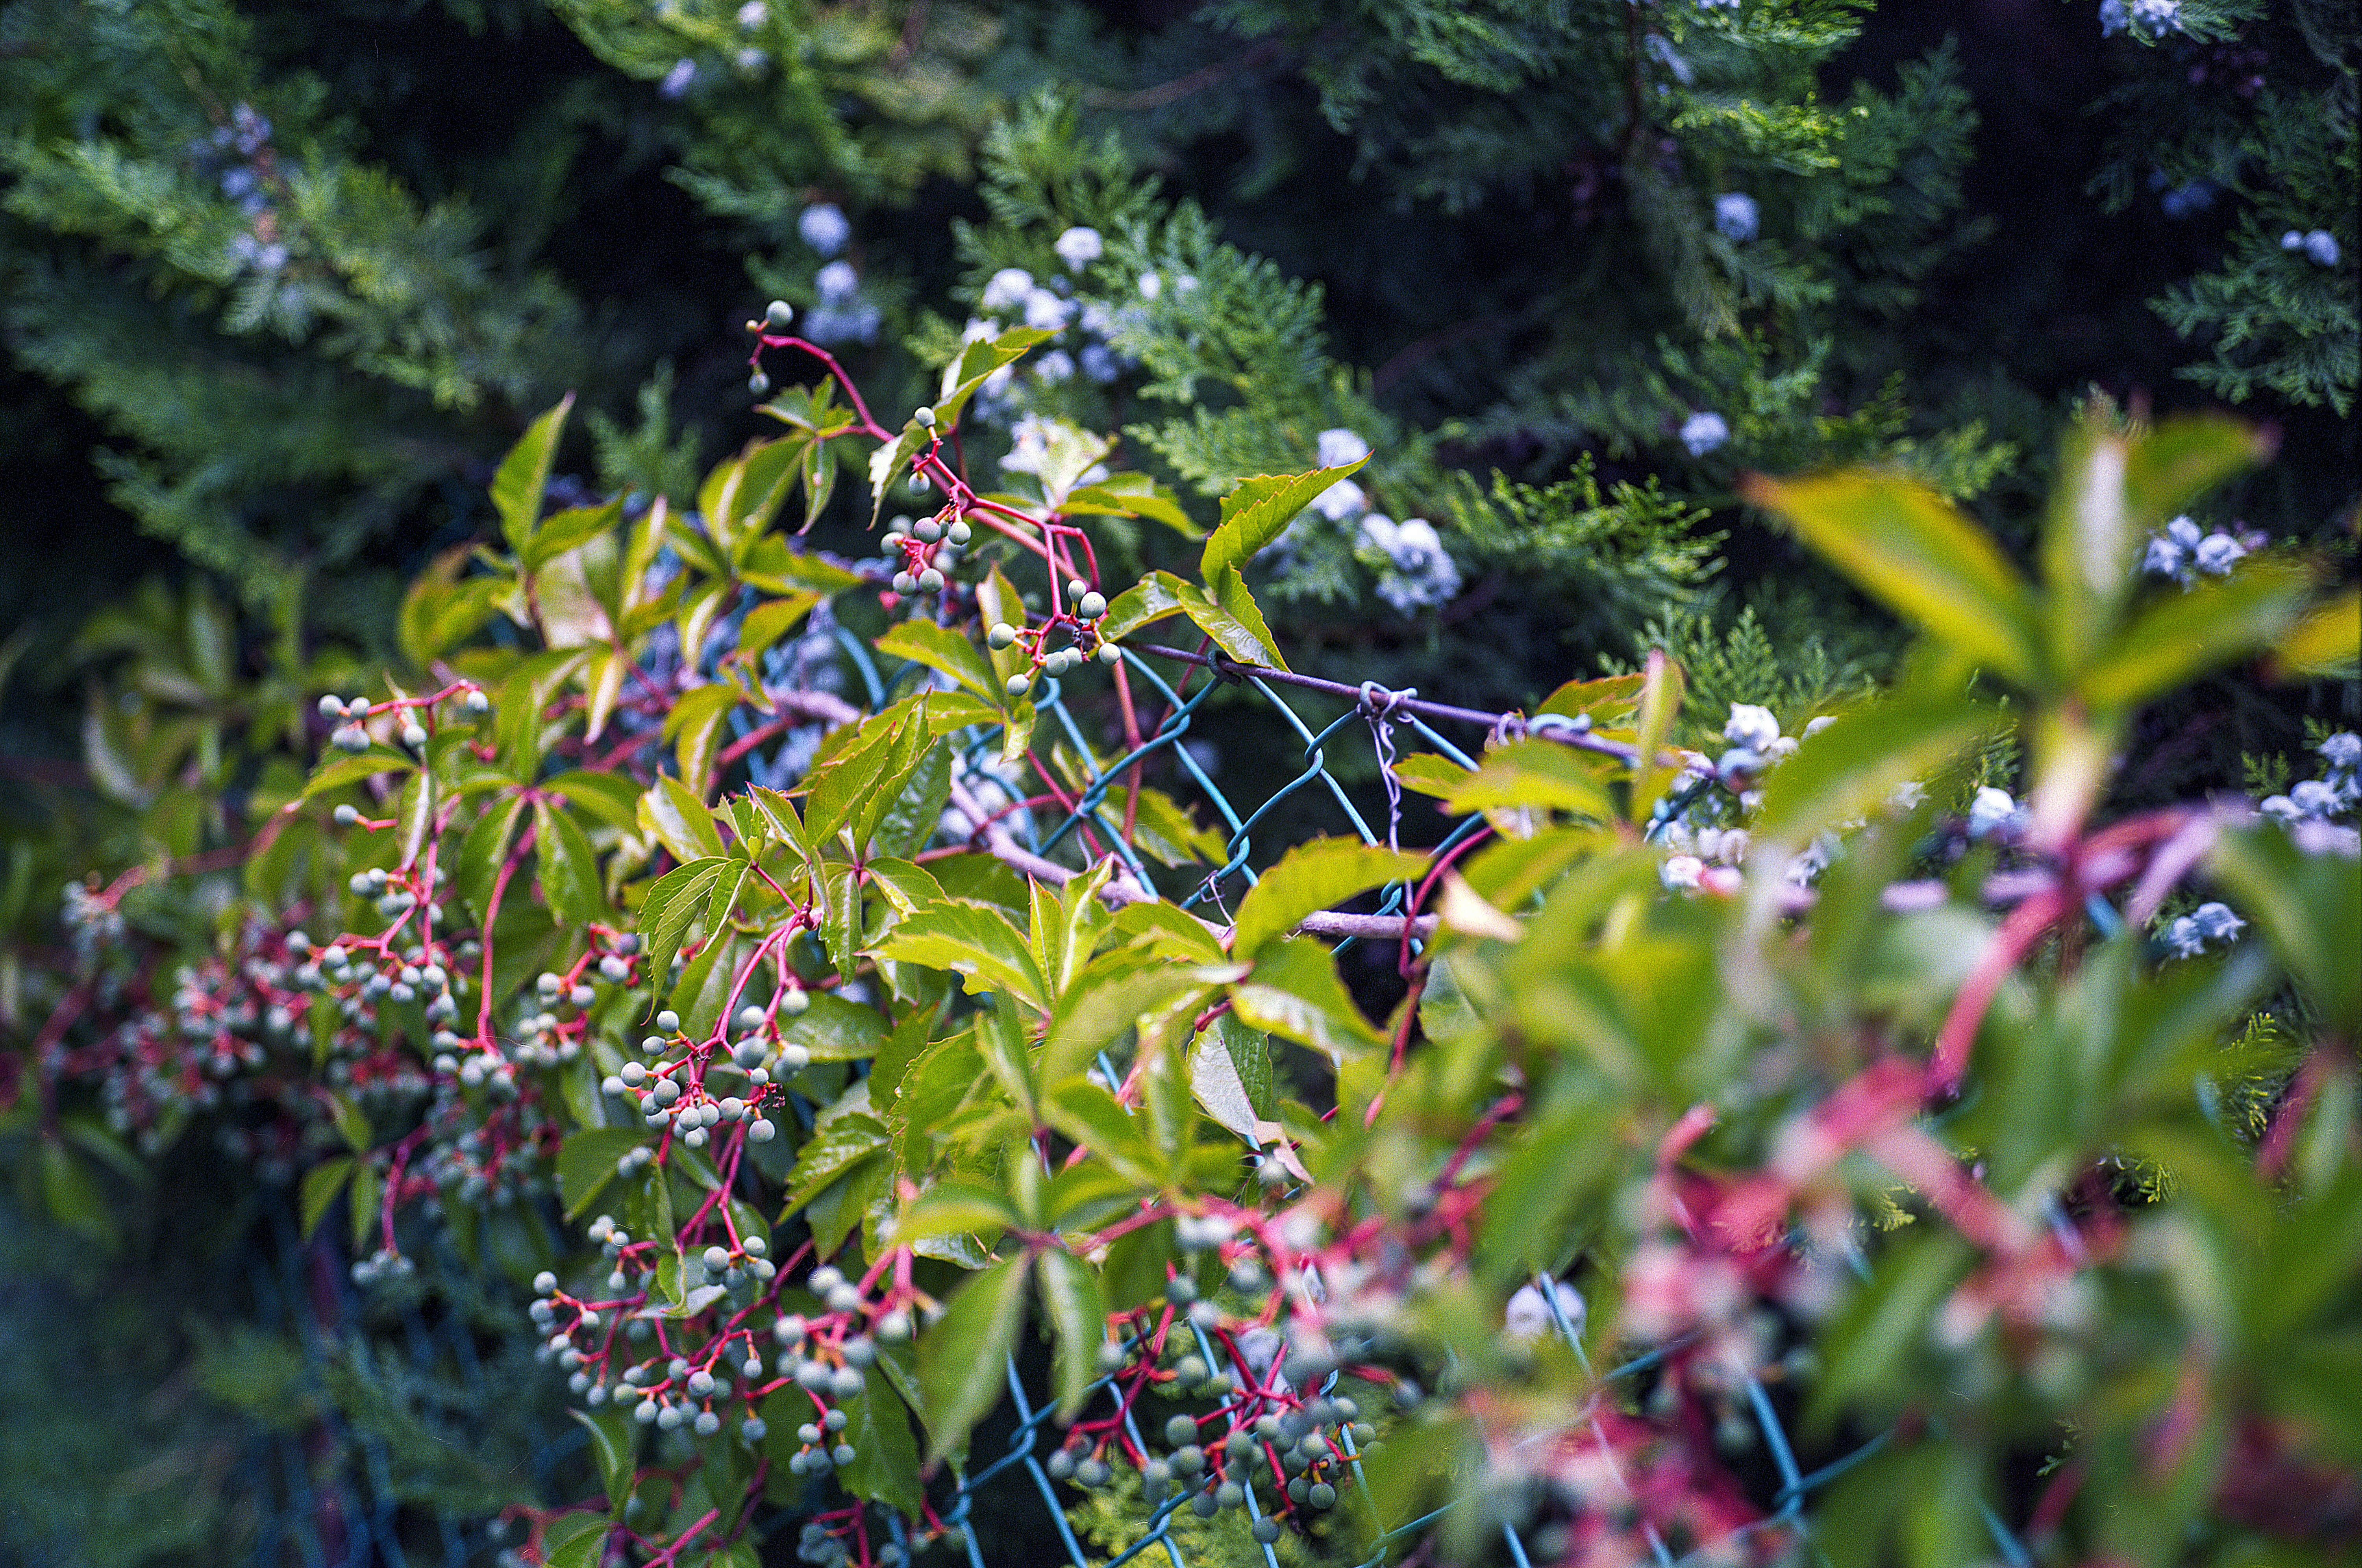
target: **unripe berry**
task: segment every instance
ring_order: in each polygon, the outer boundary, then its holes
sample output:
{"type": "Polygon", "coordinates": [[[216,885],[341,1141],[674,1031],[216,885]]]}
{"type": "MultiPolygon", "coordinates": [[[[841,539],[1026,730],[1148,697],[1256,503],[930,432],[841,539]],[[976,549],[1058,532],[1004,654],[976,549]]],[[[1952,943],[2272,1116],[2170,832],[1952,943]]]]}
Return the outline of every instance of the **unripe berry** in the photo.
{"type": "Polygon", "coordinates": [[[792,325],[794,312],[790,304],[783,300],[775,299],[768,304],[766,314],[766,326],[774,332],[784,332],[792,325]]]}
{"type": "Polygon", "coordinates": [[[931,518],[919,520],[911,529],[912,536],[922,543],[934,544],[943,537],[943,530],[940,525],[931,518]]]}
{"type": "Polygon", "coordinates": [[[969,543],[972,537],[972,529],[966,522],[955,519],[946,528],[946,536],[953,545],[964,547],[969,543]]]}
{"type": "Polygon", "coordinates": [[[1032,684],[1031,676],[1022,673],[1010,675],[1006,684],[1006,690],[1010,697],[1021,697],[1025,695],[1032,684]]]}
{"type": "Polygon", "coordinates": [[[1120,662],[1121,655],[1120,648],[1113,642],[1101,643],[1098,652],[1098,659],[1103,666],[1113,667],[1120,662]]]}
{"type": "Polygon", "coordinates": [[[730,1254],[728,1250],[719,1245],[711,1245],[703,1253],[703,1261],[709,1272],[719,1273],[730,1264],[730,1254]]]}
{"type": "Polygon", "coordinates": [[[930,406],[922,405],[913,412],[912,420],[922,427],[930,429],[933,428],[937,422],[935,411],[930,406]]]}
{"type": "Polygon", "coordinates": [[[758,1118],[749,1126],[748,1135],[755,1143],[767,1143],[776,1136],[776,1125],[767,1119],[758,1118]]]}
{"type": "Polygon", "coordinates": [[[339,720],[345,716],[345,705],[342,698],[334,694],[325,694],[318,700],[317,710],[324,719],[339,720]]]}
{"type": "Polygon", "coordinates": [[[676,1033],[681,1029],[681,1021],[677,1012],[668,1009],[659,1012],[654,1021],[657,1032],[668,1035],[676,1033]]]}
{"type": "Polygon", "coordinates": [[[750,394],[759,397],[767,394],[772,386],[767,374],[757,370],[750,375],[747,385],[750,394]]]}
{"type": "Polygon", "coordinates": [[[1082,595],[1076,605],[1076,614],[1084,620],[1096,620],[1103,616],[1107,610],[1107,601],[1103,595],[1094,591],[1082,595]]]}
{"type": "Polygon", "coordinates": [[[1017,629],[1006,622],[993,624],[988,632],[987,640],[989,646],[996,650],[1003,650],[1013,645],[1017,636],[1017,629]]]}
{"type": "Polygon", "coordinates": [[[918,589],[919,580],[907,570],[896,572],[892,580],[892,587],[897,593],[907,594],[914,592],[918,589]]]}
{"type": "Polygon", "coordinates": [[[945,585],[946,580],[940,569],[931,567],[921,573],[916,580],[921,591],[940,592],[945,585]]]}
{"type": "Polygon", "coordinates": [[[791,1014],[802,1014],[811,1005],[809,994],[799,987],[792,987],[778,999],[780,1010],[791,1014]]]}
{"type": "Polygon", "coordinates": [[[332,816],[336,824],[342,827],[349,827],[354,825],[359,821],[359,813],[353,805],[347,803],[336,807],[332,816]]]}
{"type": "Polygon", "coordinates": [[[487,693],[480,690],[471,690],[464,697],[463,705],[468,712],[473,715],[481,716],[489,712],[491,708],[491,701],[487,693]]]}
{"type": "Polygon", "coordinates": [[[428,734],[425,728],[415,723],[405,726],[403,734],[403,745],[414,750],[425,748],[428,741],[428,734]]]}

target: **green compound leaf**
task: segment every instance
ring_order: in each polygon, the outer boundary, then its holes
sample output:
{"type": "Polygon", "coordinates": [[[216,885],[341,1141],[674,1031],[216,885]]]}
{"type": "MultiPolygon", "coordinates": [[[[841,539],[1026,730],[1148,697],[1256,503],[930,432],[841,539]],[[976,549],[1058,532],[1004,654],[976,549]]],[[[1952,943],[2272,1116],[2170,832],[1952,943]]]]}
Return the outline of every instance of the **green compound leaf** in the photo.
{"type": "Polygon", "coordinates": [[[803,1013],[783,1017],[781,1040],[802,1047],[813,1062],[851,1061],[875,1056],[889,1033],[884,1018],[873,1008],[846,999],[832,992],[813,992],[803,1013]]]}
{"type": "Polygon", "coordinates": [[[1022,1325],[1031,1258],[1018,1257],[1001,1261],[982,1271],[954,1297],[944,1317],[924,1336],[918,1348],[917,1380],[922,1395],[922,1415],[929,1429],[927,1462],[931,1466],[962,1445],[975,1424],[998,1403],[1007,1381],[1007,1361],[1022,1325]]]}
{"type": "Polygon", "coordinates": [[[2305,574],[2282,562],[2263,561],[2244,565],[2233,577],[2164,596],[2141,612],[2075,680],[2077,691],[2096,709],[2130,707],[2164,694],[2211,669],[2268,650],[2300,620],[2307,592],[2305,574]]]}
{"type": "Polygon", "coordinates": [[[1054,1378],[1057,1395],[1057,1420],[1069,1422],[1078,1414],[1098,1375],[1097,1355],[1103,1340],[1108,1309],[1096,1270],[1066,1251],[1044,1250],[1038,1263],[1038,1282],[1043,1306],[1055,1336],[1054,1378]]]}
{"type": "Polygon", "coordinates": [[[579,927],[605,922],[610,914],[597,859],[587,836],[568,812],[553,808],[546,801],[535,802],[536,842],[541,856],[543,891],[550,908],[562,923],[579,927]]]}
{"type": "Polygon", "coordinates": [[[851,1463],[838,1468],[837,1476],[848,1491],[915,1519],[924,1505],[920,1485],[920,1453],[904,1403],[880,1368],[873,1365],[865,1375],[863,1397],[852,1404],[843,1440],[851,1443],[856,1455],[851,1463]]]}
{"type": "Polygon", "coordinates": [[[566,1517],[551,1524],[544,1539],[544,1568],[597,1568],[602,1561],[610,1526],[606,1520],[594,1515],[566,1517]]]}
{"type": "Polygon", "coordinates": [[[1238,960],[1253,960],[1268,946],[1295,929],[1306,917],[1385,883],[1418,877],[1426,866],[1422,856],[1344,839],[1319,839],[1292,848],[1239,902],[1231,951],[1238,960]]]}
{"type": "Polygon", "coordinates": [[[609,1409],[591,1415],[577,1409],[567,1412],[583,1427],[612,1508],[620,1509],[630,1494],[635,1470],[635,1424],[620,1410],[609,1409]]]}
{"type": "Polygon", "coordinates": [[[1901,615],[2021,686],[2035,683],[2042,664],[2032,591],[1992,540],[1932,491],[1900,475],[1849,470],[1783,482],[1755,477],[1741,488],[1749,500],[1784,517],[1801,539],[1868,593],[1901,615]]]}
{"type": "Polygon", "coordinates": [[[659,775],[641,798],[638,809],[638,822],[681,863],[723,855],[725,850],[712,812],[693,790],[670,775],[659,775]]]}
{"type": "Polygon", "coordinates": [[[1384,1043],[1384,1039],[1356,1008],[1337,973],[1332,954],[1319,942],[1307,938],[1288,938],[1278,943],[1258,962],[1253,977],[1232,988],[1233,1011],[1246,1024],[1317,1049],[1340,1062],[1384,1043]]]}
{"type": "Polygon", "coordinates": [[[1288,668],[1275,643],[1266,624],[1236,567],[1226,567],[1212,575],[1211,594],[1189,583],[1180,582],[1175,590],[1186,613],[1223,652],[1241,663],[1282,670],[1288,668]]]}
{"type": "Polygon", "coordinates": [[[1434,765],[1427,781],[1442,785],[1448,808],[1457,813],[1486,810],[1535,808],[1564,811],[1597,822],[1612,821],[1616,811],[1601,774],[1610,766],[1605,760],[1546,739],[1532,738],[1510,743],[1486,754],[1473,775],[1433,756],[1411,759],[1434,765]]]}
{"type": "Polygon", "coordinates": [[[1158,621],[1184,613],[1186,607],[1179,592],[1185,585],[1181,579],[1167,571],[1153,570],[1111,602],[1099,627],[1102,635],[1119,639],[1158,621]]]}
{"type": "Polygon", "coordinates": [[[300,800],[309,800],[343,786],[393,771],[409,771],[417,766],[413,759],[383,745],[377,745],[369,753],[338,758],[321,767],[306,784],[300,800]]]}
{"type": "Polygon", "coordinates": [[[982,1235],[988,1241],[997,1240],[999,1232],[1021,1226],[1022,1220],[1011,1203],[998,1190],[971,1183],[944,1181],[933,1184],[903,1209],[889,1231],[895,1246],[908,1246],[925,1240],[948,1236],[982,1235]]]}
{"type": "Polygon", "coordinates": [[[887,1147],[889,1133],[884,1123],[864,1111],[850,1110],[819,1124],[802,1147],[786,1182],[789,1198],[782,1215],[802,1206],[866,1159],[887,1147]]]}
{"type": "Polygon", "coordinates": [[[984,654],[970,638],[957,631],[926,621],[899,621],[874,643],[878,653],[914,661],[943,673],[988,701],[998,701],[1003,683],[995,679],[992,666],[984,654]]]}
{"type": "Polygon", "coordinates": [[[1900,786],[1929,778],[2005,722],[2002,714],[1962,698],[1930,695],[1915,700],[1897,699],[1844,714],[1804,742],[1797,753],[1769,774],[1763,786],[1764,801],[1755,824],[1759,838],[1801,844],[1817,833],[1877,810],[1900,786]]]}
{"type": "Polygon", "coordinates": [[[673,958],[688,931],[724,872],[736,862],[719,857],[695,858],[667,874],[649,889],[639,912],[640,933],[647,950],[647,974],[659,985],[664,984],[673,958]]]}
{"type": "Polygon", "coordinates": [[[561,1144],[557,1163],[557,1176],[567,1219],[573,1220],[588,1210],[618,1176],[617,1161],[647,1140],[646,1135],[636,1128],[593,1128],[573,1133],[561,1144]]]}
{"type": "Polygon", "coordinates": [[[1299,475],[1258,475],[1245,478],[1221,501],[1221,521],[1206,544],[1201,556],[1200,573],[1210,585],[1223,570],[1242,569],[1248,560],[1279,536],[1313,499],[1362,467],[1366,458],[1299,475]]]}
{"type": "Polygon", "coordinates": [[[310,1237],[337,1197],[344,1193],[350,1182],[354,1162],[351,1155],[339,1155],[323,1162],[305,1174],[300,1190],[301,1232],[306,1239],[310,1237]]]}
{"type": "Polygon", "coordinates": [[[566,418],[575,402],[571,392],[536,419],[502,460],[491,488],[492,501],[502,521],[503,536],[513,551],[524,555],[534,534],[553,458],[566,418]]]}
{"type": "Polygon", "coordinates": [[[906,917],[876,945],[878,956],[960,973],[970,995],[1007,992],[1038,1012],[1049,1011],[1045,982],[1026,938],[998,908],[970,900],[955,900],[925,907],[906,917]]]}

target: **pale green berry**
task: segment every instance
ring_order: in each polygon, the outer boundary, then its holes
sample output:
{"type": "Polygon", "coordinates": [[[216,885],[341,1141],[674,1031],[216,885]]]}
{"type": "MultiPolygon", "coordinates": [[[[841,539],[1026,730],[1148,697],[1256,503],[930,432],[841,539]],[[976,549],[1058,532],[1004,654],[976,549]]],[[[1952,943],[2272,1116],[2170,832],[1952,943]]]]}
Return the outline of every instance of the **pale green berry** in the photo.
{"type": "Polygon", "coordinates": [[[1098,657],[1099,662],[1105,666],[1112,667],[1120,662],[1121,655],[1120,648],[1113,643],[1103,643],[1098,649],[1098,657]]]}
{"type": "Polygon", "coordinates": [[[345,714],[345,705],[342,698],[334,694],[325,694],[318,700],[317,710],[323,718],[332,720],[342,719],[345,714]]]}
{"type": "Polygon", "coordinates": [[[897,593],[909,594],[914,591],[918,586],[919,580],[906,570],[896,572],[892,580],[892,587],[897,593]]]}
{"type": "Polygon", "coordinates": [[[933,519],[922,519],[913,525],[911,533],[921,543],[934,544],[943,537],[942,526],[933,519]]]}
{"type": "Polygon", "coordinates": [[[969,525],[963,520],[955,520],[949,525],[945,535],[952,544],[964,547],[969,543],[972,537],[972,530],[969,525]]]}
{"type": "Polygon", "coordinates": [[[789,329],[793,320],[793,308],[787,301],[775,299],[768,304],[766,315],[766,325],[774,332],[783,332],[789,329]]]}
{"type": "Polygon", "coordinates": [[[1029,675],[1019,673],[1010,677],[1006,684],[1006,690],[1011,697],[1022,697],[1032,687],[1032,679],[1029,675]]]}
{"type": "Polygon", "coordinates": [[[771,387],[771,383],[767,375],[757,370],[750,375],[747,384],[749,394],[759,397],[767,394],[771,387]]]}
{"type": "Polygon", "coordinates": [[[921,573],[917,580],[919,590],[928,592],[937,592],[943,591],[946,580],[943,572],[939,569],[930,567],[921,573]]]}
{"type": "Polygon", "coordinates": [[[1106,614],[1108,602],[1100,592],[1094,591],[1083,593],[1076,604],[1076,614],[1086,620],[1096,620],[1106,614]]]}
{"type": "Polygon", "coordinates": [[[922,405],[914,411],[912,416],[913,422],[924,428],[933,429],[937,422],[937,416],[934,410],[930,406],[922,405]]]}
{"type": "Polygon", "coordinates": [[[332,813],[336,825],[348,827],[356,824],[359,819],[359,813],[355,807],[348,803],[338,805],[332,813]]]}
{"type": "Polygon", "coordinates": [[[681,1029],[681,1020],[677,1012],[668,1009],[658,1012],[654,1021],[656,1030],[660,1033],[668,1035],[676,1033],[681,1029]]]}
{"type": "Polygon", "coordinates": [[[807,1010],[811,1005],[809,994],[800,988],[791,988],[781,995],[778,1001],[780,1010],[791,1014],[800,1014],[807,1010]]]}
{"type": "Polygon", "coordinates": [[[1003,650],[1012,646],[1017,637],[1017,629],[1006,622],[998,622],[989,628],[987,639],[989,646],[996,650],[1003,650]]]}

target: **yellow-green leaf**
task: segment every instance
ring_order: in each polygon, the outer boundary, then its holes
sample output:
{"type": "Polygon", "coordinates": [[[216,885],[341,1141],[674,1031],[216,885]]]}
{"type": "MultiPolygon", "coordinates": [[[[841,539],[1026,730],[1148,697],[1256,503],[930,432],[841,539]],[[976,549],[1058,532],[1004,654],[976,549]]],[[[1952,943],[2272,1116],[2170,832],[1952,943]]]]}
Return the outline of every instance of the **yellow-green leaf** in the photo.
{"type": "Polygon", "coordinates": [[[1784,481],[1755,477],[1741,487],[1749,500],[1783,516],[1804,541],[1866,592],[1937,638],[1959,647],[2021,686],[2034,684],[2041,669],[2033,598],[2027,585],[1989,537],[1926,485],[1900,474],[1855,469],[1784,481]]]}
{"type": "Polygon", "coordinates": [[[1385,883],[1417,877],[1426,865],[1422,856],[1344,839],[1316,839],[1293,848],[1247,892],[1238,906],[1231,949],[1234,957],[1251,961],[1273,943],[1291,933],[1307,916],[1385,883]]]}

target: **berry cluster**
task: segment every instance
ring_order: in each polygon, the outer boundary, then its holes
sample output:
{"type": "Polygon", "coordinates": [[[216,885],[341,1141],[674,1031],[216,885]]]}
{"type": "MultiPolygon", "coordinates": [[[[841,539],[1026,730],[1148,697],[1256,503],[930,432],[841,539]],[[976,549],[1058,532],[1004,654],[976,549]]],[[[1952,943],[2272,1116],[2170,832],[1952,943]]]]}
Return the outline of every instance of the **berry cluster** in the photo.
{"type": "Polygon", "coordinates": [[[892,591],[896,595],[939,594],[946,590],[948,573],[955,568],[973,536],[971,526],[955,515],[947,523],[933,517],[913,522],[899,517],[881,540],[882,551],[892,572],[892,591]]]}
{"type": "Polygon", "coordinates": [[[1104,635],[1102,623],[1109,608],[1106,597],[1077,578],[1066,582],[1066,609],[1057,609],[1039,626],[997,622],[988,630],[987,644],[997,652],[1023,644],[1032,668],[1009,676],[1006,688],[1011,697],[1022,697],[1031,691],[1037,675],[1059,677],[1093,659],[1111,668],[1121,660],[1119,645],[1104,635]],[[1061,635],[1067,639],[1065,646],[1051,646],[1061,635]]]}
{"type": "Polygon", "coordinates": [[[679,1015],[667,1009],[655,1019],[657,1032],[644,1037],[640,1049],[647,1060],[629,1059],[601,1086],[608,1095],[631,1099],[651,1130],[679,1133],[689,1148],[704,1148],[718,1126],[744,1124],[752,1142],[767,1143],[776,1135],[776,1125],[761,1111],[779,1099],[784,1084],[809,1063],[806,1048],[781,1037],[779,1018],[799,1016],[811,1006],[807,992],[791,981],[767,1004],[749,1002],[740,1008],[734,1021],[741,1037],[734,1041],[691,1042],[682,1032],[679,1015]]]}

